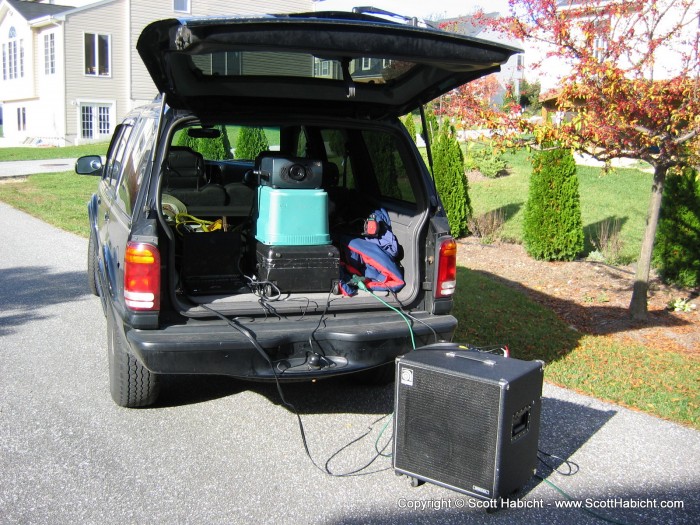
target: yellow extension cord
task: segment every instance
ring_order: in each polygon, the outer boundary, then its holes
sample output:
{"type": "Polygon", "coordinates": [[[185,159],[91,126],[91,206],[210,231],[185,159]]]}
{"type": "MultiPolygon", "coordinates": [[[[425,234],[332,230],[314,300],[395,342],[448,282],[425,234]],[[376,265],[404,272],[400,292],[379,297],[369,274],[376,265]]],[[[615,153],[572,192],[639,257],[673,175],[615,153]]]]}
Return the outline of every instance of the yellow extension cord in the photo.
{"type": "Polygon", "coordinates": [[[223,221],[220,219],[213,221],[204,220],[185,213],[179,213],[175,215],[176,231],[181,234],[180,226],[185,225],[197,225],[201,228],[203,232],[210,232],[223,229],[223,221]]]}

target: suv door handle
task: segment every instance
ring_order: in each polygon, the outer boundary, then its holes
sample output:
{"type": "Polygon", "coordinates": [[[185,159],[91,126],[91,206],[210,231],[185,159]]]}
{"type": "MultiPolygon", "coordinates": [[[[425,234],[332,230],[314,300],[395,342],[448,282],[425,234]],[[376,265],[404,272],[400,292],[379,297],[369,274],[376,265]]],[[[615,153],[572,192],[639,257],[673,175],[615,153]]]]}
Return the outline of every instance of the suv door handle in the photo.
{"type": "Polygon", "coordinates": [[[105,221],[109,221],[110,215],[108,211],[104,213],[104,219],[105,221]]]}

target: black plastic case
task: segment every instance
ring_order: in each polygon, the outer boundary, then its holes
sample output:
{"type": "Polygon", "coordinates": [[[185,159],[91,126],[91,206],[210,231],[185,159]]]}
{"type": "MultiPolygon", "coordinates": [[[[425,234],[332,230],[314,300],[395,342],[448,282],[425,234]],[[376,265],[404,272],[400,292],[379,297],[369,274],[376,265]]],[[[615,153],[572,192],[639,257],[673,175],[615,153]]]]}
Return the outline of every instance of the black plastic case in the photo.
{"type": "Polygon", "coordinates": [[[336,288],[339,277],[339,250],[333,245],[286,246],[268,245],[258,242],[256,248],[257,276],[260,281],[271,281],[282,293],[301,292],[331,292],[336,288]]]}

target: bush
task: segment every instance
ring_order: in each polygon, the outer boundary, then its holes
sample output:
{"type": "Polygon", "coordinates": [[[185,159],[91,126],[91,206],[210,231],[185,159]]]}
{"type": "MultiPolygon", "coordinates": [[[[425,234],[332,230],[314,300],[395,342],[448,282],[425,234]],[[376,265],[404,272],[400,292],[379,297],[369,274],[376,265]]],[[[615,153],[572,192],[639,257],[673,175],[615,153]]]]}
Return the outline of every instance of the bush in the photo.
{"type": "Polygon", "coordinates": [[[432,109],[428,107],[425,113],[425,117],[428,136],[429,137],[425,137],[423,132],[426,130],[421,130],[421,135],[423,139],[431,144],[435,141],[439,131],[440,127],[437,117],[432,109]]]}
{"type": "Polygon", "coordinates": [[[231,149],[226,128],[222,126],[218,128],[220,131],[220,136],[216,138],[203,138],[197,139],[197,149],[206,159],[213,160],[224,160],[231,157],[231,149]]]}
{"type": "Polygon", "coordinates": [[[205,159],[212,160],[224,160],[232,157],[231,152],[231,148],[226,127],[221,125],[219,129],[221,133],[219,137],[215,138],[196,138],[190,137],[186,131],[181,131],[174,141],[174,145],[188,147],[202,154],[205,159]]]}
{"type": "Polygon", "coordinates": [[[491,178],[495,178],[502,174],[507,169],[507,164],[503,158],[503,154],[489,144],[485,147],[476,147],[472,141],[467,148],[467,153],[465,161],[466,169],[470,171],[478,171],[484,176],[491,178]]]}
{"type": "Polygon", "coordinates": [[[575,162],[571,151],[563,149],[545,149],[537,153],[533,159],[533,171],[529,188],[529,194],[524,213],[523,237],[526,250],[533,258],[547,260],[574,260],[584,249],[584,235],[581,214],[578,181],[575,162]]]}
{"type": "Polygon", "coordinates": [[[481,239],[483,244],[489,244],[498,239],[501,231],[506,220],[506,213],[505,208],[497,208],[499,209],[489,211],[484,214],[477,217],[471,217],[468,222],[468,228],[472,235],[481,239]]]}
{"type": "Polygon", "coordinates": [[[432,148],[435,180],[438,192],[447,215],[452,235],[456,237],[460,237],[468,233],[468,221],[473,212],[468,192],[468,183],[465,175],[463,154],[459,143],[456,138],[454,128],[446,122],[435,135],[435,140],[432,148]]]}
{"type": "Polygon", "coordinates": [[[620,232],[622,227],[622,222],[618,217],[614,217],[602,221],[596,225],[591,242],[595,248],[595,252],[588,254],[589,259],[597,252],[598,256],[604,261],[610,264],[618,264],[623,261],[621,255],[624,244],[622,240],[620,232]]]}
{"type": "Polygon", "coordinates": [[[264,151],[269,149],[269,144],[263,129],[259,127],[242,127],[238,134],[235,151],[235,157],[238,159],[248,159],[252,160],[256,158],[260,152],[264,151]]]}
{"type": "Polygon", "coordinates": [[[396,157],[398,154],[398,149],[391,136],[385,133],[377,133],[371,135],[371,140],[368,140],[367,146],[373,162],[374,169],[378,182],[381,195],[401,199],[401,190],[398,183],[398,174],[396,157]]]}
{"type": "Polygon", "coordinates": [[[178,131],[172,145],[184,147],[188,147],[196,151],[197,139],[189,136],[186,129],[178,131]]]}
{"type": "Polygon", "coordinates": [[[687,169],[680,174],[668,176],[664,190],[663,201],[654,250],[654,263],[664,281],[688,288],[700,286],[700,181],[697,170],[687,169]]]}
{"type": "Polygon", "coordinates": [[[228,159],[233,159],[232,147],[228,133],[228,128],[224,125],[220,125],[221,135],[221,141],[225,154],[225,156],[220,160],[228,159]]]}
{"type": "Polygon", "coordinates": [[[408,133],[413,141],[415,142],[416,138],[416,131],[414,119],[412,113],[408,113],[410,114],[406,115],[403,122],[406,128],[408,133]]]}

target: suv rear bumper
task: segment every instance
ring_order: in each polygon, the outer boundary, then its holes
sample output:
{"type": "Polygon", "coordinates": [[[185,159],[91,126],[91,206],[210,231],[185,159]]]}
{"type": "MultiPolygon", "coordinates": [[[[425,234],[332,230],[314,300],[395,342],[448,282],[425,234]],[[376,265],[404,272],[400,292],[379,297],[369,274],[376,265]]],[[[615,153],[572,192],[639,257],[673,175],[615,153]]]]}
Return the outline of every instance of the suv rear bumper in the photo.
{"type": "MultiPolygon", "coordinates": [[[[391,361],[413,348],[407,323],[395,315],[378,313],[368,322],[367,316],[330,317],[317,329],[319,318],[296,321],[269,319],[243,323],[267,354],[275,369],[275,374],[268,363],[245,335],[222,321],[191,321],[186,324],[173,325],[157,330],[127,329],[127,338],[132,351],[146,368],[155,373],[164,374],[214,374],[250,379],[274,379],[276,373],[280,380],[310,379],[354,372],[378,366],[391,361]],[[319,364],[313,367],[308,358],[314,354],[320,355],[319,364]]],[[[458,320],[450,315],[434,316],[424,314],[416,316],[421,322],[411,321],[416,347],[440,340],[451,341],[458,320]]]]}

